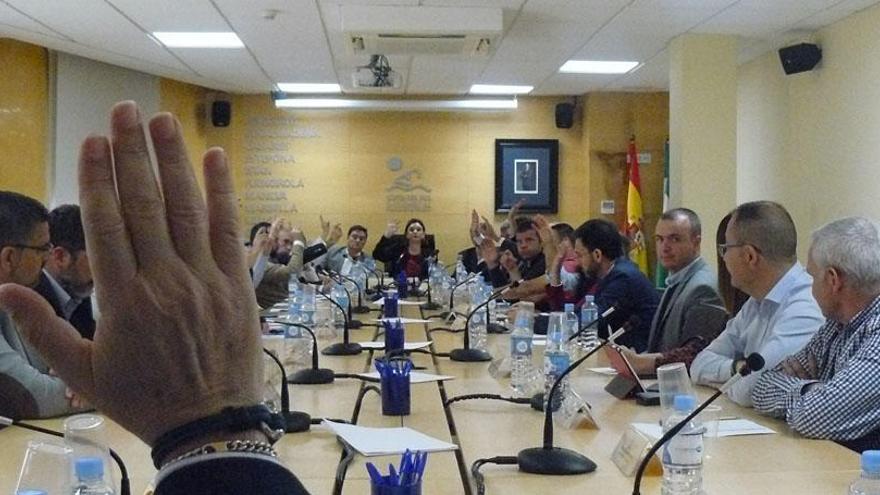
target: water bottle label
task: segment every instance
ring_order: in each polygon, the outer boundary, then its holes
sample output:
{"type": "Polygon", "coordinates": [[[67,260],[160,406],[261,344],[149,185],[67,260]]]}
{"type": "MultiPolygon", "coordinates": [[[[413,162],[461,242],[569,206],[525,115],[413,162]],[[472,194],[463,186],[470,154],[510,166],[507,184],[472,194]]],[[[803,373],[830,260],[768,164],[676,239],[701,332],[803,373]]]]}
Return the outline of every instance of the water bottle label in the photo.
{"type": "Polygon", "coordinates": [[[531,337],[525,336],[527,337],[511,337],[511,356],[531,356],[532,352],[532,341],[531,337]]]}
{"type": "Polygon", "coordinates": [[[680,433],[671,439],[664,450],[663,459],[663,463],[667,464],[683,466],[700,466],[702,462],[703,452],[703,438],[701,433],[696,433],[686,434],[680,433]]]}
{"type": "Polygon", "coordinates": [[[313,326],[315,323],[315,311],[301,311],[301,321],[303,325],[309,326],[313,326]]]}
{"type": "Polygon", "coordinates": [[[551,355],[549,360],[554,370],[555,374],[560,374],[569,367],[570,361],[568,354],[564,353],[558,353],[560,354],[551,355]]]}

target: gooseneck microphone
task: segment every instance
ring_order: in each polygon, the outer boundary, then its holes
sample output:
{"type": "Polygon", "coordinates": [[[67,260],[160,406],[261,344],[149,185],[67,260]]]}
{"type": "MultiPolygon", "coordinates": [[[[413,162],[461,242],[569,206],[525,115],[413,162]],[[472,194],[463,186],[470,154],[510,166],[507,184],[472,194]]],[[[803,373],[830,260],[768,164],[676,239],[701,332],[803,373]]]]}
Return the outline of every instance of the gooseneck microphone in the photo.
{"type": "Polygon", "coordinates": [[[517,281],[490,295],[487,300],[475,307],[468,315],[465,323],[463,348],[455,349],[449,352],[449,356],[453,361],[464,362],[472,362],[491,361],[492,357],[486,350],[470,348],[469,325],[473,317],[481,308],[485,307],[492,301],[500,297],[508,291],[519,286],[519,282],[517,281]]]}
{"type": "Polygon", "coordinates": [[[434,317],[438,317],[442,319],[446,319],[449,318],[455,314],[454,307],[454,296],[456,289],[465,284],[477,278],[478,274],[475,273],[468,276],[463,280],[457,283],[452,287],[450,291],[449,302],[449,310],[438,314],[429,316],[429,318],[434,317]]]}
{"type": "Polygon", "coordinates": [[[764,359],[759,353],[752,353],[746,359],[746,365],[726,382],[710,397],[692,412],[669,430],[653,445],[642,460],[636,473],[632,495],[640,495],[640,484],[646,468],[651,459],[662,446],[683,429],[686,425],[709,405],[734,385],[737,382],[752,372],[759,371],[764,367],[765,363],[764,359]]]}
{"type": "Polygon", "coordinates": [[[342,312],[343,318],[343,342],[339,343],[335,343],[328,346],[321,350],[321,353],[325,355],[332,355],[336,356],[343,355],[356,355],[361,353],[363,349],[360,344],[356,343],[350,342],[349,329],[349,318],[346,309],[341,305],[335,301],[329,296],[320,291],[316,291],[342,312]]]}
{"type": "MultiPolygon", "coordinates": [[[[311,368],[300,370],[294,373],[287,381],[289,383],[307,385],[333,383],[335,375],[332,370],[324,368],[319,368],[319,355],[316,336],[311,328],[304,324],[281,321],[284,325],[297,327],[306,331],[312,337],[312,361],[311,368]]],[[[282,394],[282,403],[284,397],[282,394]]]]}
{"type": "Polygon", "coordinates": [[[568,341],[572,341],[581,335],[589,328],[600,321],[605,320],[612,314],[616,311],[616,306],[611,306],[593,320],[584,324],[572,335],[568,339],[568,341]]]}
{"type": "MultiPolygon", "coordinates": [[[[64,438],[64,434],[60,432],[18,421],[4,416],[0,416],[0,427],[5,426],[16,426],[25,429],[57,437],[64,438]]],[[[108,451],[120,470],[120,495],[131,495],[129,475],[125,465],[122,459],[113,449],[108,447],[108,451]]]]}
{"type": "MultiPolygon", "coordinates": [[[[588,473],[596,470],[596,464],[588,458],[572,450],[553,446],[553,407],[544,407],[545,416],[542,447],[531,448],[520,451],[517,456],[517,463],[520,470],[528,473],[554,475],[567,475],[588,473]]],[[[631,328],[638,326],[639,318],[633,315],[625,324],[592,350],[566,368],[557,378],[550,390],[548,404],[552,403],[553,398],[564,378],[588,358],[594,354],[600,349],[627,331],[631,328]]]]}
{"type": "Polygon", "coordinates": [[[281,398],[281,414],[284,419],[286,433],[293,433],[306,431],[310,430],[311,418],[307,413],[295,411],[290,411],[290,407],[289,392],[286,371],[283,365],[276,355],[263,347],[263,352],[273,360],[280,370],[282,375],[281,398]]]}

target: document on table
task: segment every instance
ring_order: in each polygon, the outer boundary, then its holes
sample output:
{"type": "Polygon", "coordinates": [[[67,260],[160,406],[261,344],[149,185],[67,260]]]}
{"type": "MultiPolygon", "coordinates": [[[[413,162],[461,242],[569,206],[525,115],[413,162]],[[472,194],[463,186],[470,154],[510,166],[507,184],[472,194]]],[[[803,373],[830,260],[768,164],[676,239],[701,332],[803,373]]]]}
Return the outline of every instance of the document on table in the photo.
{"type": "MultiPolygon", "coordinates": [[[[426,383],[450,380],[454,379],[454,376],[444,375],[439,375],[414,371],[410,372],[410,383],[413,384],[426,383]]],[[[360,373],[357,375],[366,379],[379,382],[379,374],[376,370],[372,372],[360,373]]]]}
{"type": "MultiPolygon", "coordinates": [[[[722,419],[718,421],[717,434],[714,428],[708,428],[707,437],[720,437],[771,434],[777,433],[773,430],[746,419],[722,419]]],[[[662,430],[659,424],[655,423],[631,423],[634,428],[650,438],[659,439],[662,435],[662,430]]]]}
{"type": "Polygon", "coordinates": [[[411,324],[430,323],[432,320],[422,319],[411,318],[399,317],[401,318],[375,319],[371,321],[380,323],[384,321],[392,321],[399,320],[403,324],[411,324]]]}
{"type": "Polygon", "coordinates": [[[407,427],[393,428],[372,428],[333,422],[325,420],[321,424],[332,431],[364,456],[374,456],[398,454],[404,453],[405,450],[431,452],[455,450],[458,446],[429,436],[407,427]]]}
{"type": "MultiPolygon", "coordinates": [[[[384,341],[368,341],[366,342],[359,342],[362,348],[367,349],[377,349],[381,350],[385,348],[385,344],[384,341]]],[[[412,350],[424,348],[429,346],[432,343],[427,341],[425,342],[408,342],[404,343],[404,350],[412,350]]]]}
{"type": "Polygon", "coordinates": [[[612,376],[617,375],[617,371],[611,367],[590,367],[592,368],[587,368],[587,370],[595,373],[600,374],[612,376]]]}

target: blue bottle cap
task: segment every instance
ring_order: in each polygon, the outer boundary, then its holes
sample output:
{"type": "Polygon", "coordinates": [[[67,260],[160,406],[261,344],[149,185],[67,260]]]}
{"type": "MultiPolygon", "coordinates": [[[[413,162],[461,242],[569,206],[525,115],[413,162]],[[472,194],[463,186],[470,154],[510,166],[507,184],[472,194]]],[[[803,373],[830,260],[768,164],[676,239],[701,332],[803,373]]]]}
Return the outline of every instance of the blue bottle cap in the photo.
{"type": "Polygon", "coordinates": [[[566,313],[573,312],[574,312],[574,304],[572,303],[568,303],[564,304],[564,310],[566,313]]]}
{"type": "Polygon", "coordinates": [[[862,452],[861,459],[861,467],[863,471],[871,473],[880,473],[880,450],[868,450],[862,452]]]}
{"type": "Polygon", "coordinates": [[[685,394],[680,395],[675,395],[673,404],[675,411],[680,412],[685,412],[692,411],[695,406],[696,400],[694,396],[685,394]]]}
{"type": "Polygon", "coordinates": [[[80,480],[93,480],[102,479],[104,474],[104,468],[103,461],[100,457],[88,456],[76,458],[74,462],[74,468],[76,476],[80,480]]]}
{"type": "Polygon", "coordinates": [[[45,490],[33,489],[21,489],[16,492],[16,495],[48,495],[48,492],[44,491],[45,490]]]}
{"type": "Polygon", "coordinates": [[[585,297],[585,301],[586,303],[590,303],[594,302],[594,296],[592,295],[586,295],[585,297]]]}

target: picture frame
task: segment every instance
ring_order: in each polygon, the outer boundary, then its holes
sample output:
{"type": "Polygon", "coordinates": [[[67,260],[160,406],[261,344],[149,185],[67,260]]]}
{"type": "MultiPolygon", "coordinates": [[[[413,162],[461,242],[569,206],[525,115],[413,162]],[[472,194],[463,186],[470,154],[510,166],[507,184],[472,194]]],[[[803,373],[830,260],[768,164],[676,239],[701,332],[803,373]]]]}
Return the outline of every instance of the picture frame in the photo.
{"type": "Polygon", "coordinates": [[[519,200],[524,201],[519,211],[528,212],[556,213],[558,209],[558,166],[559,144],[558,140],[542,139],[495,139],[495,213],[507,213],[519,200]]]}

